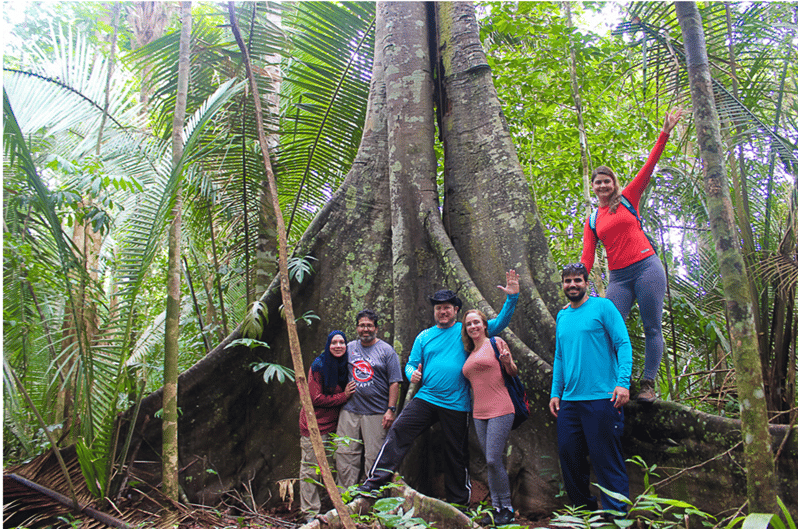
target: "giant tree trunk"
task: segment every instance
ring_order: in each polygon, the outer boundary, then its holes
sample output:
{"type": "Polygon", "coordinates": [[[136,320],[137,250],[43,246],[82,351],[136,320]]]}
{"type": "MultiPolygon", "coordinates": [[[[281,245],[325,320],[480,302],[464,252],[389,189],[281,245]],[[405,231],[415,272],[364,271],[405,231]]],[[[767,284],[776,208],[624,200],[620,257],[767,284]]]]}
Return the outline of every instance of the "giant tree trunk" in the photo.
{"type": "Polygon", "coordinates": [[[743,257],[738,245],[721,140],[719,119],[715,105],[701,19],[694,2],[676,2],[676,11],[683,34],[699,147],[703,163],[704,181],[711,228],[723,283],[729,329],[736,373],[747,474],[747,495],[750,512],[777,512],[776,489],[771,438],[768,430],[767,411],[751,296],[743,257]]]}
{"type": "MultiPolygon", "coordinates": [[[[557,275],[542,225],[515,152],[480,44],[473,7],[469,3],[379,3],[373,74],[364,131],[356,159],[343,184],[305,232],[294,253],[316,257],[315,274],[291,288],[297,315],[311,309],[322,319],[311,325],[297,323],[306,363],[321,351],[328,332],[337,328],[353,333],[355,313],[366,306],[382,314],[381,334],[406,360],[416,334],[433,323],[427,295],[442,287],[458,291],[465,308],[477,307],[493,316],[505,297],[495,286],[504,282],[504,270],[514,267],[521,275],[522,293],[514,316],[504,336],[512,347],[528,391],[533,418],[511,434],[508,464],[515,507],[524,514],[547,514],[560,505],[555,423],[548,410],[555,313],[564,302],[560,297],[557,275]],[[445,159],[444,206],[439,200],[433,149],[435,106],[440,110],[445,159]]],[[[279,287],[275,280],[261,299],[269,312],[262,337],[272,348],[255,352],[241,346],[225,347],[241,335],[237,330],[203,360],[181,375],[179,388],[181,481],[190,499],[207,503],[216,501],[224,491],[250,483],[258,503],[278,496],[275,481],[298,476],[298,395],[292,385],[268,384],[249,365],[265,360],[287,366],[291,362],[285,326],[281,320],[279,287]]],[[[638,454],[667,473],[705,462],[739,442],[739,422],[698,413],[679,406],[662,404],[644,408],[629,404],[624,442],[628,456],[638,454]]],[[[712,511],[741,505],[744,474],[736,462],[740,449],[685,474],[657,492],[684,498],[712,511]]],[[[421,493],[442,496],[442,440],[436,427],[420,437],[399,472],[421,493]]],[[[142,440],[135,471],[156,483],[159,478],[155,464],[161,449],[154,412],[160,407],[159,392],[144,400],[135,435],[142,440]]],[[[798,443],[793,435],[785,448],[780,467],[785,501],[798,506],[798,443]]],[[[486,483],[484,458],[472,438],[471,474],[486,483]]],[[[642,490],[642,473],[630,467],[633,493],[642,490]]],[[[786,430],[774,430],[775,442],[780,442],[786,430]]]]}

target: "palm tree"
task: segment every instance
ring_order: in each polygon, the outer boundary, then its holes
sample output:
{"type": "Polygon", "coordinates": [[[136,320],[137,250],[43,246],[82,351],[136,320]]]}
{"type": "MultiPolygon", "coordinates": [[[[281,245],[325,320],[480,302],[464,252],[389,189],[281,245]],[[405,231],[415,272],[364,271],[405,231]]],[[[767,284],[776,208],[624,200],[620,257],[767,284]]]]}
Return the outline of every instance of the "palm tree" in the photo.
{"type": "Polygon", "coordinates": [[[722,275],[735,363],[737,367],[738,391],[744,404],[741,408],[742,432],[746,457],[749,508],[754,512],[776,512],[776,480],[765,404],[760,397],[764,392],[761,369],[759,363],[751,298],[746,279],[742,254],[737,244],[730,196],[721,145],[720,127],[711,87],[712,83],[701,18],[693,2],[677,3],[676,10],[683,33],[686,59],[699,143],[704,169],[704,180],[710,215],[710,223],[722,275]]]}

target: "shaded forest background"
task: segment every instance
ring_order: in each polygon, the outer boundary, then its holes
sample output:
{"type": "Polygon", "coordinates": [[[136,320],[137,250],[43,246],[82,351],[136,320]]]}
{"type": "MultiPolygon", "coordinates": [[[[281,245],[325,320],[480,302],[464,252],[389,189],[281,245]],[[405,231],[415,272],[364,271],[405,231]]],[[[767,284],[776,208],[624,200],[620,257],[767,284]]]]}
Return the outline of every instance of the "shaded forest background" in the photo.
{"type": "MultiPolygon", "coordinates": [[[[240,54],[226,26],[226,12],[214,4],[196,4],[192,11],[191,64],[184,157],[176,167],[170,163],[180,26],[168,4],[28,4],[23,24],[15,25],[4,54],[4,463],[25,460],[45,450],[52,441],[78,447],[84,474],[101,495],[120,487],[119,449],[131,440],[118,436],[116,417],[162,385],[168,261],[166,235],[178,190],[183,194],[182,287],[178,340],[180,372],[187,370],[231,335],[239,324],[267,311],[272,325],[281,317],[261,298],[276,272],[276,237],[240,54]]],[[[674,43],[681,36],[671,4],[641,3],[619,7],[623,16],[601,35],[578,22],[595,19],[594,5],[539,3],[479,3],[478,13],[485,56],[555,263],[578,261],[583,220],[593,206],[585,182],[588,167],[606,163],[628,179],[642,164],[659,131],[664,110],[688,100],[684,60],[674,43]]],[[[795,420],[796,142],[795,6],[787,3],[741,4],[707,3],[702,9],[722,123],[738,231],[754,296],[765,395],[771,422],[793,426],[795,420]]],[[[294,6],[263,4],[237,6],[262,90],[280,198],[292,246],[321,220],[315,217],[339,189],[361,143],[374,50],[374,5],[303,3],[294,6]]],[[[691,121],[685,119],[666,150],[642,214],[647,230],[657,237],[670,279],[664,320],[667,349],[658,383],[662,399],[723,417],[740,416],[723,298],[691,121]]],[[[251,371],[262,384],[279,385],[289,363],[266,342],[245,338],[237,344],[251,347],[251,371]]],[[[334,321],[319,318],[324,308],[312,306],[296,317],[305,337],[336,327],[350,328],[354,314],[343,313],[334,321]]],[[[323,277],[325,264],[297,251],[291,271],[302,289],[323,277]]],[[[353,256],[350,284],[334,285],[350,300],[380,281],[390,294],[392,277],[362,277],[353,256]]],[[[634,312],[628,322],[637,365],[642,365],[642,325],[634,312]]],[[[395,321],[387,322],[383,338],[409,348],[413,336],[394,336],[395,321]]],[[[445,197],[443,145],[437,144],[438,196],[445,197]]],[[[307,366],[324,344],[302,343],[307,366]]],[[[297,433],[288,424],[279,434],[290,440],[297,433]]],[[[385,305],[385,299],[363,299],[364,304],[385,305]]],[[[598,294],[606,277],[593,277],[598,294]]],[[[285,413],[278,401],[267,413],[285,413]]],[[[359,192],[379,194],[380,189],[363,187],[359,192]]],[[[384,241],[363,241],[378,249],[384,241]]],[[[295,391],[288,384],[275,391],[295,391]]]]}

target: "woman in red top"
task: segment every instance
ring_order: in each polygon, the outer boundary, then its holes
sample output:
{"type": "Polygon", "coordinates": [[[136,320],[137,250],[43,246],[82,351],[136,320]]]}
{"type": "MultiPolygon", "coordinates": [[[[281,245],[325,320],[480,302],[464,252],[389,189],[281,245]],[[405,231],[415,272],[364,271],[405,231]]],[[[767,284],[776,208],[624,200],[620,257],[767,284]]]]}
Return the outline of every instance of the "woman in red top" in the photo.
{"type": "Polygon", "coordinates": [[[644,326],[646,342],[645,351],[645,363],[638,400],[651,403],[656,397],[654,379],[658,372],[664,346],[661,328],[663,304],[666,286],[665,273],[661,263],[634,214],[621,204],[621,196],[625,197],[637,211],[644,191],[649,184],[651,176],[672,131],[682,114],[682,109],[677,109],[672,113],[666,114],[662,131],[644,166],[630,183],[621,190],[614,172],[608,167],[600,166],[593,171],[591,179],[593,190],[598,199],[599,206],[595,224],[595,235],[588,218],[585,223],[581,261],[589,272],[594,262],[596,246],[599,240],[604,244],[610,271],[610,278],[606,297],[613,301],[625,320],[633,304],[637,300],[644,326]]]}
{"type": "Polygon", "coordinates": [[[471,382],[473,397],[473,411],[474,427],[480,445],[486,458],[489,488],[495,513],[489,513],[478,523],[499,526],[511,523],[514,519],[509,481],[503,460],[504,451],[515,416],[514,407],[505,384],[500,363],[511,377],[516,375],[518,371],[507,345],[501,338],[496,338],[497,346],[500,352],[500,358],[497,362],[495,353],[488,337],[486,316],[480,311],[474,309],[466,312],[463,318],[462,333],[463,344],[469,355],[462,368],[463,375],[471,382]]]}
{"type": "MultiPolygon", "coordinates": [[[[342,331],[334,330],[329,334],[323,353],[316,358],[309,369],[308,378],[309,390],[320,432],[325,443],[329,441],[330,433],[336,430],[340,409],[355,392],[355,382],[348,382],[347,366],[348,362],[346,337],[342,331]]],[[[300,507],[310,521],[319,512],[321,505],[318,485],[305,481],[309,479],[318,481],[316,470],[317,462],[310,440],[305,410],[301,409],[299,418],[300,442],[302,453],[300,472],[300,507]]]]}

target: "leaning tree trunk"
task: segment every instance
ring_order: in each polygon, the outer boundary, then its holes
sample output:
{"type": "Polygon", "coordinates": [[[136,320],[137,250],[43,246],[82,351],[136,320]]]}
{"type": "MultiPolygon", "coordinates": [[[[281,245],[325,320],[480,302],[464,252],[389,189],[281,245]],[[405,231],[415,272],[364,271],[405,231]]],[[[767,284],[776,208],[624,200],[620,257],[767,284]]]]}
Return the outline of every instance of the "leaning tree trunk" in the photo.
{"type": "Polygon", "coordinates": [[[747,498],[751,512],[776,512],[776,485],[763,382],[751,297],[742,253],[739,249],[724,160],[718,115],[715,104],[701,18],[694,2],[676,2],[676,11],[683,34],[699,147],[703,162],[704,184],[709,212],[710,224],[723,283],[729,329],[737,381],[747,475],[747,498]]]}
{"type": "MultiPolygon", "coordinates": [[[[544,230],[515,153],[479,40],[475,14],[472,4],[395,2],[378,4],[373,74],[363,135],[356,160],[340,188],[308,228],[295,249],[296,256],[313,256],[315,272],[301,284],[291,284],[296,313],[314,310],[321,322],[297,324],[306,363],[320,352],[330,329],[354,330],[354,316],[365,306],[382,314],[380,333],[406,359],[416,334],[433,323],[427,295],[440,288],[456,289],[466,305],[494,315],[505,298],[495,286],[504,282],[504,270],[514,267],[521,275],[522,291],[516,312],[504,336],[510,343],[528,390],[533,417],[511,434],[508,464],[515,508],[526,515],[547,515],[560,505],[555,423],[548,411],[555,314],[563,302],[544,230]],[[441,208],[432,146],[436,105],[440,112],[439,128],[444,144],[445,205],[441,208]]],[[[261,338],[271,349],[254,351],[242,346],[226,347],[241,334],[238,330],[180,378],[180,443],[183,485],[190,499],[211,504],[225,491],[246,484],[259,503],[278,496],[277,481],[299,475],[298,393],[291,387],[265,383],[249,366],[262,360],[289,366],[291,361],[285,327],[281,320],[279,285],[275,280],[261,299],[268,313],[261,338]]],[[[727,451],[739,441],[739,423],[661,402],[646,408],[628,405],[625,441],[626,456],[639,455],[668,475],[683,467],[696,467],[657,491],[681,498],[713,511],[739,506],[746,499],[738,493],[746,479],[736,462],[742,450],[727,451]]],[[[442,496],[442,440],[437,427],[420,437],[400,470],[410,484],[424,494],[442,496]]],[[[161,446],[152,429],[158,426],[159,392],[143,400],[135,436],[142,441],[133,471],[153,483],[159,479],[146,462],[157,459],[161,446]]],[[[785,501],[798,506],[798,443],[793,435],[786,445],[780,470],[785,501]]],[[[485,460],[472,438],[471,474],[486,483],[485,460]]],[[[642,491],[643,475],[630,467],[633,494],[642,491]]],[[[780,442],[787,429],[774,429],[775,442],[780,442]]]]}

